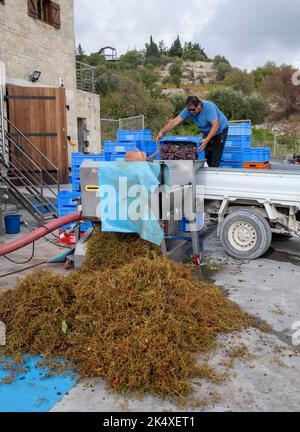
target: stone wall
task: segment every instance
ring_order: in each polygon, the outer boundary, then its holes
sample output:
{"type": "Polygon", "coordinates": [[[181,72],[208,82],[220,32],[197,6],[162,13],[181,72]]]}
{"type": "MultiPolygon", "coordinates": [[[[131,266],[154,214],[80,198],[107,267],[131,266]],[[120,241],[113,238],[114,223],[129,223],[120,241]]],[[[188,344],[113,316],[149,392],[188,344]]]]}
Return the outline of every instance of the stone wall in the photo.
{"type": "MultiPolygon", "coordinates": [[[[71,137],[77,135],[77,118],[87,118],[87,129],[89,130],[88,139],[90,144],[89,149],[91,153],[100,153],[101,151],[100,112],[100,99],[98,95],[77,90],[76,92],[67,92],[67,97],[70,103],[70,110],[68,114],[71,118],[76,117],[76,124],[69,122],[68,133],[71,137]]],[[[69,152],[70,153],[78,150],[77,140],[73,145],[70,145],[69,152]]]]}
{"type": "Polygon", "coordinates": [[[29,83],[29,76],[35,70],[41,71],[41,77],[37,85],[59,86],[59,78],[62,77],[66,88],[73,90],[76,86],[75,60],[74,16],[73,9],[73,0],[57,0],[61,8],[61,29],[57,29],[39,20],[31,18],[28,14],[27,0],[6,0],[4,5],[0,4],[0,53],[1,59],[6,65],[8,79],[9,78],[20,80],[29,83]]]}
{"type": "MultiPolygon", "coordinates": [[[[75,145],[78,139],[77,132],[77,117],[86,117],[90,133],[89,139],[92,152],[100,147],[100,105],[99,96],[83,92],[78,92],[76,86],[75,46],[73,0],[56,0],[61,6],[61,28],[57,29],[39,20],[31,18],[28,14],[27,0],[6,0],[4,5],[0,4],[0,60],[6,64],[7,84],[26,86],[34,86],[59,87],[62,79],[66,89],[67,99],[67,104],[70,108],[68,112],[68,134],[75,145]],[[28,77],[36,70],[41,72],[40,80],[36,83],[32,83],[28,77]]],[[[69,145],[70,152],[78,149],[69,145]]]]}

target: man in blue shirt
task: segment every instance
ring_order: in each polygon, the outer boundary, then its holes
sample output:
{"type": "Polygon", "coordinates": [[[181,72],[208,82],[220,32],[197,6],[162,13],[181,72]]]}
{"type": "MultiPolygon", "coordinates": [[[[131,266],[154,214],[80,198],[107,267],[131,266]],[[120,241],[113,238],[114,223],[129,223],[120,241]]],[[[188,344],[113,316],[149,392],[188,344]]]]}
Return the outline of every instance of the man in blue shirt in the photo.
{"type": "Polygon", "coordinates": [[[199,130],[203,133],[204,137],[202,141],[200,150],[205,152],[206,157],[209,167],[219,167],[228,134],[228,128],[229,126],[227,118],[213,102],[202,100],[195,96],[192,96],[187,99],[186,105],[188,106],[179,114],[179,116],[169,122],[160,132],[157,138],[157,142],[161,140],[165,134],[185,121],[189,119],[198,126],[199,130]]]}

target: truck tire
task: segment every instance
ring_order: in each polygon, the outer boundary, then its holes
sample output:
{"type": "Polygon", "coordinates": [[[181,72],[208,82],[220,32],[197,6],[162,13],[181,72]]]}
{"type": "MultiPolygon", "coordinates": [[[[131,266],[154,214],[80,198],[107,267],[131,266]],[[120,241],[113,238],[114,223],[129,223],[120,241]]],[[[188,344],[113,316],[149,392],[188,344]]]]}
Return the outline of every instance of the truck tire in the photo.
{"type": "Polygon", "coordinates": [[[260,257],[266,253],[270,247],[272,240],[272,234],[270,226],[264,217],[254,211],[244,210],[240,209],[226,217],[221,232],[221,241],[226,252],[231,256],[238,259],[243,259],[254,260],[260,257]]]}

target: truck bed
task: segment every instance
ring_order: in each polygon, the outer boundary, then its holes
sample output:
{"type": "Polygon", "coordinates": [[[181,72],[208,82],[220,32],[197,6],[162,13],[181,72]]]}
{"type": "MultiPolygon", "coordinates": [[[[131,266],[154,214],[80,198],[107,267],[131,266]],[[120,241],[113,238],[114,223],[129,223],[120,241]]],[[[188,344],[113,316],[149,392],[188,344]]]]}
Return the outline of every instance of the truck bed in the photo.
{"type": "Polygon", "coordinates": [[[251,200],[260,202],[285,206],[295,206],[300,208],[300,171],[285,170],[287,171],[275,170],[265,171],[261,170],[223,169],[203,168],[197,172],[197,185],[204,185],[204,192],[205,200],[223,200],[227,198],[234,200],[251,200]]]}

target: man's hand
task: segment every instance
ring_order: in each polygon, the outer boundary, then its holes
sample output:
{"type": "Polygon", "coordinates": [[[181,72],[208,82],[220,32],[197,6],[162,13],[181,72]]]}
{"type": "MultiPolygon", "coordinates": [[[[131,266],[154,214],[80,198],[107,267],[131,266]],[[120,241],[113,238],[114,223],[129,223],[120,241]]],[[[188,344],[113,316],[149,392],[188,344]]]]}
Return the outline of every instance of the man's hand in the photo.
{"type": "Polygon", "coordinates": [[[201,152],[205,150],[209,142],[210,141],[206,138],[204,138],[201,142],[200,150],[201,152]]]}
{"type": "Polygon", "coordinates": [[[157,145],[158,143],[164,136],[164,132],[162,131],[160,131],[157,137],[156,141],[157,145]]]}

